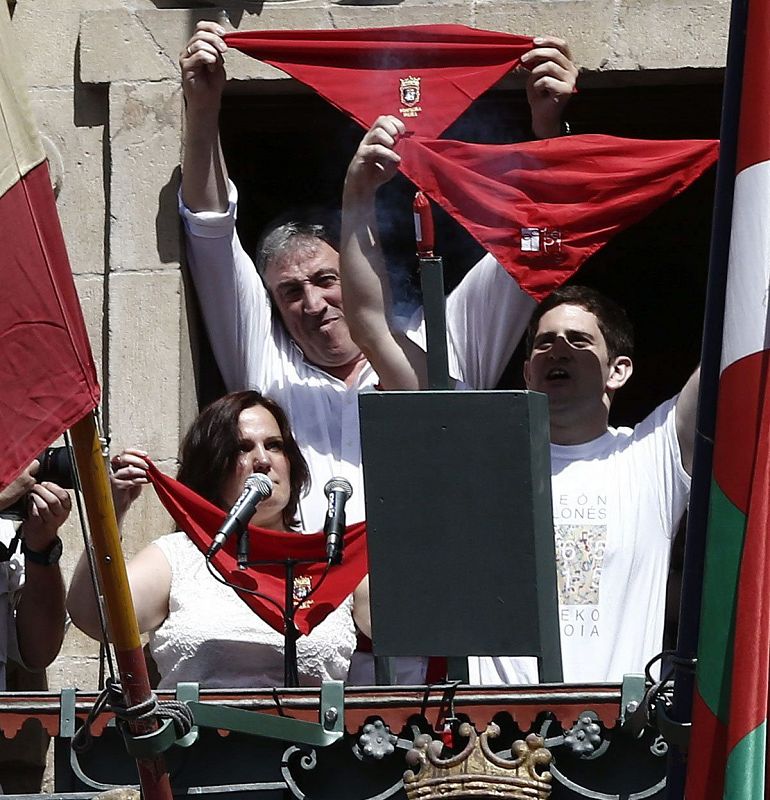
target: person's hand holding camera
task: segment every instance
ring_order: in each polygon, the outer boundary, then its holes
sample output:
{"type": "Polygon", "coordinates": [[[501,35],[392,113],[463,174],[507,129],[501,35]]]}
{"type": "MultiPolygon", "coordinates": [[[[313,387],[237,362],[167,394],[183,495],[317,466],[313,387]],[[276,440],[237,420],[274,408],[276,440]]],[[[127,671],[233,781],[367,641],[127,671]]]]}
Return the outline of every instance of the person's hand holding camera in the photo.
{"type": "MultiPolygon", "coordinates": [[[[20,655],[27,668],[41,671],[55,659],[61,647],[65,629],[64,584],[59,561],[62,554],[62,542],[57,532],[69,515],[72,502],[69,493],[58,484],[47,480],[33,485],[24,498],[24,516],[19,530],[21,534],[21,552],[24,558],[24,583],[15,613],[16,634],[20,655]]],[[[45,478],[44,469],[36,473],[45,478]]]]}
{"type": "Polygon", "coordinates": [[[38,460],[33,460],[29,466],[12,482],[6,487],[0,491],[0,511],[6,509],[32,490],[36,482],[34,476],[38,470],[40,465],[38,460]]]}
{"type": "Polygon", "coordinates": [[[67,491],[53,482],[34,483],[29,492],[29,506],[27,519],[22,523],[22,530],[25,549],[37,553],[47,552],[56,539],[58,530],[66,520],[71,510],[71,497],[67,491]]]}

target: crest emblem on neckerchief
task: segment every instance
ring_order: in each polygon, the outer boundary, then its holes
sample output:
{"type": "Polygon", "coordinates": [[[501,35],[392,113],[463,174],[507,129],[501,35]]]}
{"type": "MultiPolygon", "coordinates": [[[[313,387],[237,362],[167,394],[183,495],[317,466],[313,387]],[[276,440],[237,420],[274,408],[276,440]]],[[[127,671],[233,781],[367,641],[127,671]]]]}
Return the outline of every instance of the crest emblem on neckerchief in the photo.
{"type": "Polygon", "coordinates": [[[293,599],[300,609],[308,608],[313,605],[313,600],[305,600],[312,589],[312,579],[308,576],[295,576],[293,586],[293,599]]]}
{"type": "Polygon", "coordinates": [[[400,78],[400,100],[404,107],[400,108],[399,111],[404,117],[416,117],[422,110],[418,104],[421,99],[421,87],[420,89],[421,78],[413,76],[409,76],[404,78],[400,78]]]}

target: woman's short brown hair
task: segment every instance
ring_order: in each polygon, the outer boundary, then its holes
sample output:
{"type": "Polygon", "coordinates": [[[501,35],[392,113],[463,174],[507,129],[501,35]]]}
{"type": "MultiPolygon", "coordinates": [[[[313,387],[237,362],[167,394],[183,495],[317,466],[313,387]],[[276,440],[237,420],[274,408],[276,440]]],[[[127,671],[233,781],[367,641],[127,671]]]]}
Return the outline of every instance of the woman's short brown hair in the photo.
{"type": "Polygon", "coordinates": [[[277,422],[283,441],[284,449],[290,465],[290,498],[283,512],[283,523],[289,529],[298,526],[297,513],[299,500],[309,487],[310,479],[308,467],[293,436],[286,414],[278,404],[256,391],[248,390],[228,394],[215,401],[201,411],[188,430],[181,444],[178,480],[220,508],[226,508],[222,493],[225,482],[235,468],[239,453],[240,440],[239,419],[243,410],[260,405],[270,412],[277,422]]]}

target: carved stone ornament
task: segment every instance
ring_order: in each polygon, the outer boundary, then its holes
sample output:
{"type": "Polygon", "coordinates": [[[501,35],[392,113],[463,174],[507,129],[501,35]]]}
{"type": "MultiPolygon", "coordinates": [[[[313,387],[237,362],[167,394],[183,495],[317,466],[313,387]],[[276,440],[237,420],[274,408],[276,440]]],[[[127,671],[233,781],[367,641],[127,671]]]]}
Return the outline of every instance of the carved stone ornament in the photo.
{"type": "Polygon", "coordinates": [[[458,734],[469,739],[465,748],[458,754],[446,759],[440,758],[442,744],[424,733],[416,737],[413,748],[406,754],[407,763],[420,771],[407,770],[404,775],[404,786],[408,800],[433,800],[471,797],[524,799],[549,798],[551,791],[551,774],[545,769],[552,761],[551,753],[544,746],[543,738],[535,734],[529,734],[524,741],[516,740],[511,749],[514,759],[501,758],[490,750],[488,740],[499,736],[501,730],[495,723],[490,724],[480,737],[469,723],[462,723],[458,734]]]}

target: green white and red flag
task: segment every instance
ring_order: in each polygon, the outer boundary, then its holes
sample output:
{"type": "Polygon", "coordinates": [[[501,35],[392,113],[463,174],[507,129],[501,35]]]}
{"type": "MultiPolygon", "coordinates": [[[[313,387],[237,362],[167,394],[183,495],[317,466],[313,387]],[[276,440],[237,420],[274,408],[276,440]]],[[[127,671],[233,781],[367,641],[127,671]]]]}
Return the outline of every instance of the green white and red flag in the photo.
{"type": "Polygon", "coordinates": [[[732,798],[755,800],[766,797],[768,690],[770,676],[770,317],[767,306],[770,287],[770,111],[765,88],[770,77],[770,6],[766,0],[750,0],[747,27],[732,220],[707,548],[691,742],[689,748],[686,796],[691,799],[732,798]]]}
{"type": "Polygon", "coordinates": [[[8,484],[50,443],[99,404],[99,390],[93,360],[59,222],[45,155],[29,108],[20,68],[23,61],[13,34],[7,4],[0,3],[0,276],[0,437],[0,488],[8,484]]]}

